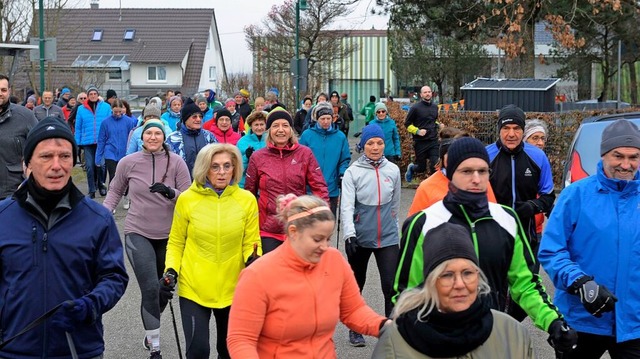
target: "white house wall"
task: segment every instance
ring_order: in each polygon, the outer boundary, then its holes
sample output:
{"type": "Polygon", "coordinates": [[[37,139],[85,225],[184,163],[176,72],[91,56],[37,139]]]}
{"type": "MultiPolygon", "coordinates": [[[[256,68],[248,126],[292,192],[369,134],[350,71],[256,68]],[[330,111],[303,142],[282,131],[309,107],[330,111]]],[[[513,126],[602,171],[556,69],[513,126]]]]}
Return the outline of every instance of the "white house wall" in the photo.
{"type": "Polygon", "coordinates": [[[131,87],[146,87],[169,86],[178,88],[182,86],[183,70],[180,64],[146,64],[134,63],[130,65],[131,81],[131,87]],[[166,81],[148,81],[147,76],[148,66],[165,66],[166,70],[166,81]]]}
{"type": "Polygon", "coordinates": [[[218,92],[220,92],[221,83],[224,77],[223,71],[224,67],[222,63],[222,51],[219,46],[219,42],[214,40],[218,38],[214,35],[215,27],[213,21],[209,31],[209,36],[205,53],[199,85],[199,91],[203,91],[211,88],[218,92]],[[216,68],[216,78],[209,78],[209,69],[212,65],[216,68]]]}

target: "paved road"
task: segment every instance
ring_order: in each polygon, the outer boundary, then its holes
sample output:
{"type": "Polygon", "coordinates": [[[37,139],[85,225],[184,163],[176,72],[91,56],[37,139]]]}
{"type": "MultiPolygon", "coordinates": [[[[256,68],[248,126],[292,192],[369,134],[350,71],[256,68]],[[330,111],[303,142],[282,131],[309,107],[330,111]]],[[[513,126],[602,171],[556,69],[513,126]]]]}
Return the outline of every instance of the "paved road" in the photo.
{"type": "MultiPolygon", "coordinates": [[[[110,312],[106,313],[103,319],[104,323],[106,347],[105,359],[140,358],[146,358],[149,353],[142,348],[142,339],[144,335],[144,331],[140,317],[140,292],[130,264],[126,261],[127,268],[131,278],[126,293],[117,305],[110,312]]],[[[375,338],[367,337],[367,346],[363,348],[354,348],[349,345],[347,328],[339,323],[334,336],[334,340],[339,358],[357,359],[370,357],[376,342],[375,338]]],[[[370,306],[379,313],[384,313],[383,299],[380,289],[379,278],[373,257],[369,266],[366,286],[363,293],[365,299],[370,306]]],[[[169,307],[162,315],[161,338],[161,346],[163,357],[167,359],[179,358],[169,307]]],[[[554,358],[554,353],[546,342],[547,334],[533,326],[527,318],[523,324],[530,330],[537,348],[539,358],[554,358]]],[[[402,201],[400,215],[400,219],[404,220],[415,190],[404,188],[402,192],[402,201]]],[[[176,300],[174,300],[175,317],[183,352],[184,354],[184,338],[180,321],[179,307],[176,300]]],[[[86,192],[86,181],[80,169],[75,167],[74,181],[82,191],[86,192]]],[[[120,205],[115,216],[122,235],[122,228],[126,211],[120,205]]],[[[215,325],[212,319],[211,329],[212,351],[211,357],[215,359],[215,325]]],[[[546,274],[542,274],[550,296],[554,292],[546,274]]],[[[344,247],[341,242],[340,247],[342,252],[344,247]]],[[[101,202],[102,198],[98,197],[96,201],[101,202]]]]}

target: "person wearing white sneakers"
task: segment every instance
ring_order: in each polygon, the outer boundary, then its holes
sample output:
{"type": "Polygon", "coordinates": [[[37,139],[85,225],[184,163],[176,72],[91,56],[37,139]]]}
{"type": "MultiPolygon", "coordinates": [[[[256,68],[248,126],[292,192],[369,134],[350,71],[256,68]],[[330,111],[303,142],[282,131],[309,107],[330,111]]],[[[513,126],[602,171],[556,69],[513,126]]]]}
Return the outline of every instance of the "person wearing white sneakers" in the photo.
{"type": "Polygon", "coordinates": [[[145,122],[142,133],[143,150],[126,156],[119,162],[114,178],[110,185],[110,189],[103,204],[110,210],[114,210],[127,189],[133,204],[126,215],[124,228],[126,253],[135,273],[141,292],[142,321],[145,329],[145,347],[151,350],[151,358],[160,358],[160,315],[171,297],[171,292],[160,291],[166,287],[158,285],[164,271],[166,249],[176,201],[179,194],[189,188],[191,181],[186,164],[179,155],[169,151],[165,142],[165,126],[159,119],[152,119],[145,122]]]}

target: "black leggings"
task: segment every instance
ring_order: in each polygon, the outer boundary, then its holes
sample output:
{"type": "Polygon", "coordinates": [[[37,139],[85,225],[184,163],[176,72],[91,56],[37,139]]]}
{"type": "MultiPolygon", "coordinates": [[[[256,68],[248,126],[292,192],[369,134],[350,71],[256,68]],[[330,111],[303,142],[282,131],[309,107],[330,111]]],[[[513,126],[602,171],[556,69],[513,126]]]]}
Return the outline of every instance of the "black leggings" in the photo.
{"type": "Polygon", "coordinates": [[[216,321],[217,342],[216,347],[219,358],[226,359],[230,359],[230,355],[226,344],[230,306],[225,308],[217,309],[204,307],[184,297],[179,298],[183,328],[185,336],[186,348],[186,359],[198,359],[209,358],[210,354],[209,329],[209,324],[212,311],[216,321]]]}
{"type": "Polygon", "coordinates": [[[271,237],[261,237],[261,240],[263,255],[274,250],[280,246],[284,242],[271,237]]]}
{"type": "Polygon", "coordinates": [[[414,141],[414,148],[416,157],[415,162],[417,168],[413,169],[413,173],[420,173],[424,172],[428,169],[428,173],[429,175],[435,172],[435,166],[438,161],[439,153],[439,144],[437,140],[421,141],[414,141]],[[427,169],[427,160],[429,161],[427,169]]]}
{"type": "Polygon", "coordinates": [[[152,330],[160,328],[160,314],[165,308],[168,302],[166,300],[161,301],[159,295],[159,281],[163,274],[166,254],[166,248],[168,239],[156,240],[150,239],[134,233],[125,234],[125,243],[127,256],[133,268],[135,276],[141,291],[141,316],[145,330],[152,330]]]}
{"type": "Polygon", "coordinates": [[[372,252],[376,259],[376,263],[379,271],[381,283],[381,288],[383,293],[385,304],[385,316],[389,317],[394,306],[391,301],[393,281],[397,264],[397,260],[399,252],[399,245],[393,245],[388,247],[378,248],[370,248],[358,247],[355,255],[348,258],[348,261],[353,271],[361,293],[366,281],[368,263],[372,252]]]}

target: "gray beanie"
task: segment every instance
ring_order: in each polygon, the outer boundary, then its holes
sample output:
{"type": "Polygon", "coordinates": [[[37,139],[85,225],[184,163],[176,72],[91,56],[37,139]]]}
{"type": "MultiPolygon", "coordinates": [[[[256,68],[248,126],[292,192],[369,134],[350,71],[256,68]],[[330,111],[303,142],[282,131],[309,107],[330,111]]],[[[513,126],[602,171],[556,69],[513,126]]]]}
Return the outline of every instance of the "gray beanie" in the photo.
{"type": "Polygon", "coordinates": [[[147,117],[152,116],[159,119],[161,116],[161,111],[159,110],[155,104],[150,102],[144,109],[143,112],[143,118],[147,117]]]}
{"type": "Polygon", "coordinates": [[[605,128],[602,134],[602,138],[600,152],[601,156],[603,156],[610,151],[619,147],[632,147],[640,149],[640,133],[637,126],[633,123],[624,119],[616,120],[605,128]]]}
{"type": "Polygon", "coordinates": [[[425,278],[440,264],[447,260],[459,258],[468,259],[479,267],[479,262],[474,247],[470,232],[463,226],[456,224],[446,222],[438,226],[427,231],[422,247],[423,251],[423,273],[425,278]]]}

